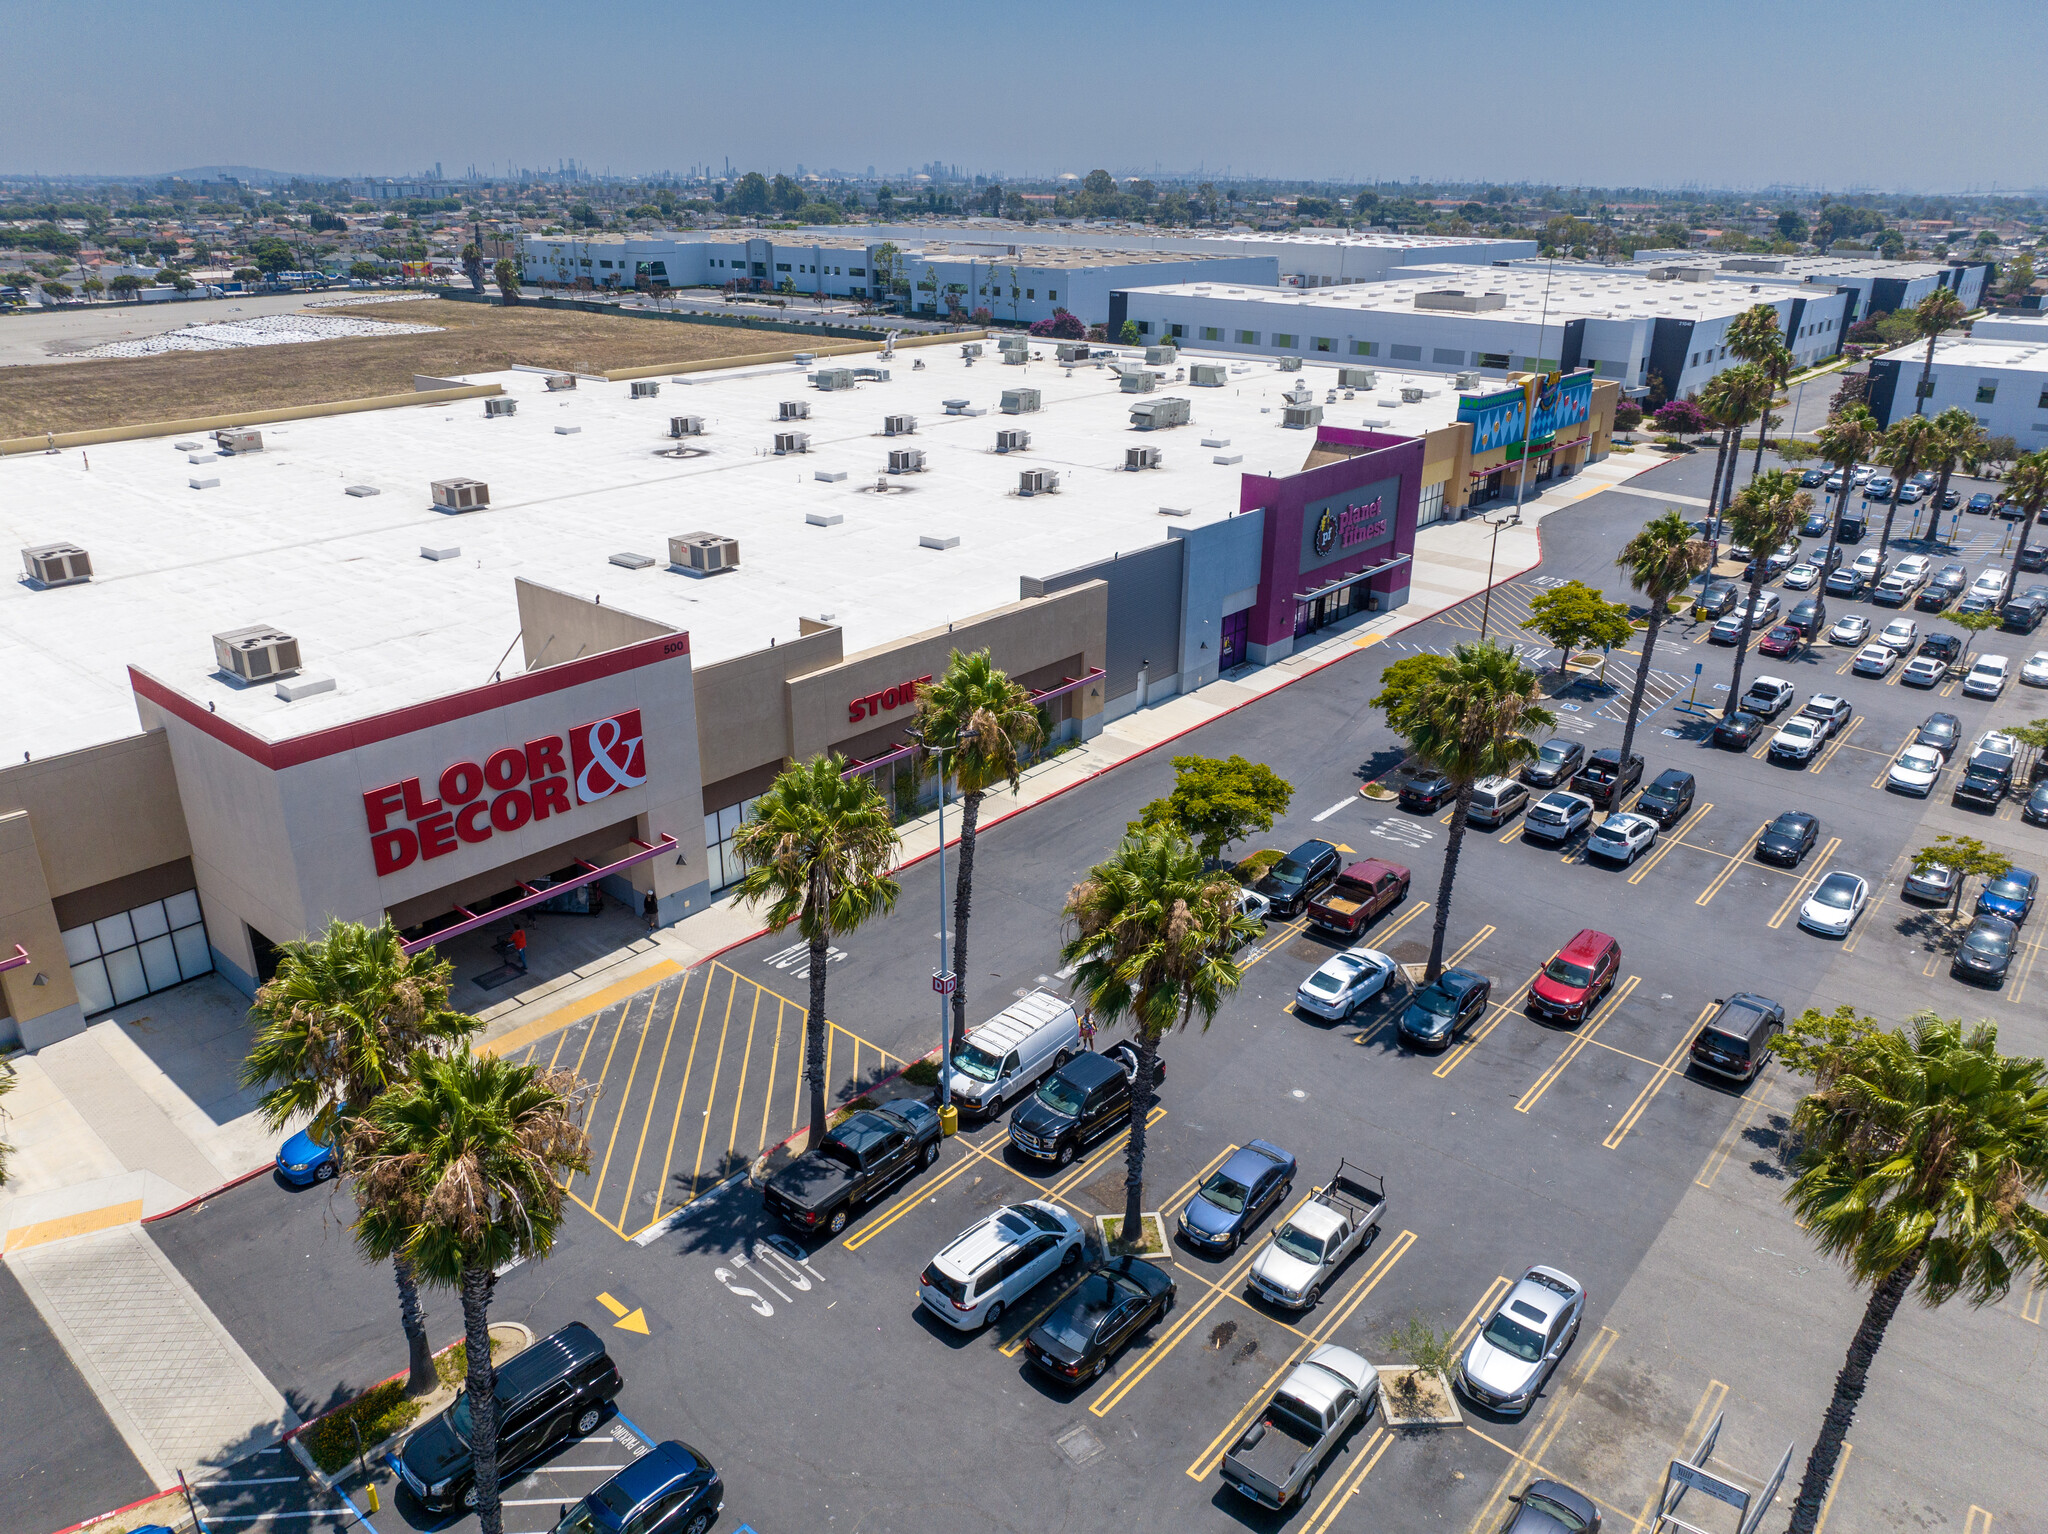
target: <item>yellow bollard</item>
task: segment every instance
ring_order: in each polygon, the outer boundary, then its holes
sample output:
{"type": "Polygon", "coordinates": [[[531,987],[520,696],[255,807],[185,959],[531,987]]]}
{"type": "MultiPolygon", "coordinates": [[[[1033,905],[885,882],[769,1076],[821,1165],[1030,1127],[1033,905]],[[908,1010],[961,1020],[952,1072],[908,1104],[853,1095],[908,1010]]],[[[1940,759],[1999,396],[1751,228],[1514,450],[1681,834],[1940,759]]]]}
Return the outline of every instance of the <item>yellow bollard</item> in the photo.
{"type": "Polygon", "coordinates": [[[378,1489],[375,1483],[371,1482],[366,1486],[367,1509],[369,1513],[375,1514],[381,1511],[378,1489]]]}
{"type": "Polygon", "coordinates": [[[958,1110],[956,1105],[949,1103],[940,1107],[939,1112],[942,1133],[942,1137],[950,1137],[957,1133],[958,1125],[958,1110]]]}

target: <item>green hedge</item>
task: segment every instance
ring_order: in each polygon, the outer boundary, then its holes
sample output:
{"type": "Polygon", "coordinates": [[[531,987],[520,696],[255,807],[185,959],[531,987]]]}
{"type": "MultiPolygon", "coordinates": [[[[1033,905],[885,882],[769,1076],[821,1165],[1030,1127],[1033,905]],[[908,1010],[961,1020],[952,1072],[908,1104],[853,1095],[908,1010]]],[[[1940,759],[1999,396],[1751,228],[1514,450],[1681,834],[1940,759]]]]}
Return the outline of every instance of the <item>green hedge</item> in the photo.
{"type": "Polygon", "coordinates": [[[357,1455],[359,1430],[361,1447],[366,1450],[411,1425],[420,1416],[420,1402],[405,1398],[405,1380],[401,1378],[378,1386],[319,1420],[301,1436],[319,1470],[331,1474],[350,1462],[357,1455]]]}

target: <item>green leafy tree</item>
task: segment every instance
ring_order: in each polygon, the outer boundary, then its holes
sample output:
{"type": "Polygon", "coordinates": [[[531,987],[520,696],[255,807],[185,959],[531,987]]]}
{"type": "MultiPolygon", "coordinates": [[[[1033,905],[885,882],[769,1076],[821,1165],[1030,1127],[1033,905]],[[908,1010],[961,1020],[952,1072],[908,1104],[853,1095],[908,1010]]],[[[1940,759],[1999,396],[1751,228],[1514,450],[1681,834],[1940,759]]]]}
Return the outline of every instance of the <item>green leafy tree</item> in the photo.
{"type": "Polygon", "coordinates": [[[2048,499],[2048,448],[2017,458],[2007,478],[2007,496],[2019,504],[2024,513],[2019,523],[2019,544],[2014,567],[2015,573],[2021,568],[2043,505],[2048,499]]]}
{"type": "Polygon", "coordinates": [[[295,268],[298,264],[298,258],[294,250],[277,236],[265,235],[254,240],[248,249],[248,260],[265,276],[272,276],[278,272],[295,268]]]}
{"type": "Polygon", "coordinates": [[[1868,1298],[1807,1461],[1789,1525],[1792,1534],[1814,1534],[1875,1357],[1902,1300],[1915,1289],[1929,1308],[1960,1296],[1979,1308],[2048,1268],[2048,1213],[2037,1205],[2048,1184],[2048,1087],[2042,1060],[2001,1056],[1993,1024],[1971,1027],[1924,1012],[1891,1031],[1845,1007],[1828,1017],[1810,1009],[1772,1042],[1778,1055],[1813,1084],[1791,1116],[1800,1168],[1784,1199],[1821,1252],[1840,1262],[1868,1298]]]}
{"type": "Polygon", "coordinates": [[[1939,286],[1919,302],[1912,313],[1912,329],[1915,336],[1926,339],[1926,350],[1922,372],[1915,393],[1915,416],[1924,415],[1925,401],[1931,390],[1931,372],[1936,346],[1941,335],[1960,324],[1967,311],[1953,290],[1939,286]]]}
{"type": "Polygon", "coordinates": [[[573,1073],[472,1053],[466,1048],[449,1058],[421,1052],[401,1082],[371,1103],[349,1131],[360,1210],[354,1229],[359,1250],[372,1260],[406,1259],[427,1281],[459,1292],[465,1325],[467,1437],[474,1481],[463,1500],[475,1507],[483,1534],[503,1534],[495,1370],[489,1342],[489,1306],[497,1268],[548,1256],[560,1227],[567,1176],[588,1170],[590,1145],[582,1124],[589,1093],[573,1073]]]}
{"type": "Polygon", "coordinates": [[[1644,594],[1649,613],[1625,722],[1621,751],[1624,762],[1630,753],[1659,635],[1672,600],[1684,593],[1695,578],[1708,568],[1710,555],[1706,542],[1698,537],[1693,526],[1675,509],[1669,509],[1646,525],[1617,555],[1615,564],[1627,573],[1632,588],[1644,594]]]}
{"type": "Polygon", "coordinates": [[[1292,798],[1293,788],[1267,766],[1234,754],[1224,760],[1187,755],[1172,758],[1177,780],[1169,796],[1150,802],[1130,829],[1173,828],[1195,842],[1207,863],[1220,862],[1226,846],[1255,832],[1270,831],[1276,819],[1285,813],[1292,798]]]}
{"type": "Polygon", "coordinates": [[[1537,753],[1529,734],[1554,727],[1555,715],[1538,705],[1540,681],[1510,650],[1490,641],[1457,646],[1448,663],[1415,686],[1386,717],[1417,757],[1444,772],[1457,788],[1439,887],[1429,963],[1423,983],[1432,983],[1440,975],[1452,897],[1474,784],[1484,777],[1509,774],[1537,753]]]}
{"type": "Polygon", "coordinates": [[[1110,859],[1096,866],[1069,893],[1062,911],[1073,935],[1062,944],[1062,959],[1073,966],[1073,990],[1100,1026],[1126,1029],[1136,1046],[1138,1060],[1126,1154],[1124,1241],[1135,1244],[1142,1227],[1144,1174],[1149,1114],[1156,1097],[1156,1059],[1161,1039],[1199,1017],[1205,1031],[1226,997],[1241,985],[1243,972],[1231,951],[1258,934],[1258,923],[1239,912],[1237,883],[1227,871],[1211,869],[1191,843],[1175,831],[1159,827],[1127,836],[1110,859]]]}
{"type": "Polygon", "coordinates": [[[830,942],[893,910],[900,886],[889,876],[899,845],[887,807],[869,774],[846,778],[846,762],[834,753],[786,769],[760,798],[734,836],[734,849],[745,870],[735,889],[740,900],[750,905],[766,904],[769,929],[778,933],[793,924],[810,947],[805,1073],[810,1095],[809,1149],[815,1149],[827,1132],[825,983],[830,942]]]}
{"type": "Polygon", "coordinates": [[[1770,423],[1769,406],[1789,374],[1792,364],[1792,353],[1785,344],[1777,311],[1772,304],[1758,304],[1749,308],[1729,323],[1725,338],[1728,349],[1747,363],[1759,369],[1769,381],[1769,393],[1758,413],[1759,428],[1751,479],[1761,472],[1761,458],[1770,423]]]}
{"type": "Polygon", "coordinates": [[[48,280],[41,284],[42,291],[50,297],[59,300],[67,299],[74,296],[74,290],[67,284],[60,281],[48,280]]]}
{"type": "Polygon", "coordinates": [[[803,191],[794,180],[785,174],[778,173],[773,179],[770,187],[769,200],[775,209],[786,213],[793,212],[802,206],[805,199],[803,191]]]}
{"type": "Polygon", "coordinates": [[[1380,691],[1370,700],[1368,706],[1379,711],[1397,734],[1405,734],[1407,725],[1418,702],[1428,697],[1439,676],[1454,664],[1452,657],[1428,653],[1418,653],[1387,665],[1382,671],[1380,691]]]}
{"type": "MultiPolygon", "coordinates": [[[[465,243],[460,254],[461,264],[474,292],[480,295],[485,292],[485,265],[483,251],[474,243],[465,243]]],[[[357,263],[358,267],[367,263],[357,263]]]]}
{"type": "Polygon", "coordinates": [[[108,288],[117,298],[124,297],[132,298],[145,284],[141,278],[132,274],[121,274],[108,281],[108,288]]]}
{"type": "MultiPolygon", "coordinates": [[[[240,1073],[243,1086],[262,1090],[257,1111],[273,1133],[303,1118],[317,1140],[336,1147],[344,1174],[354,1175],[340,1131],[345,1110],[361,1111],[400,1081],[423,1051],[447,1050],[478,1031],[480,1022],[449,1007],[452,966],[430,951],[408,954],[388,918],[377,928],[336,920],[320,938],[282,944],[274,977],[260,986],[249,1013],[257,1035],[240,1073]]],[[[404,1253],[393,1253],[393,1267],[410,1357],[409,1395],[430,1392],[436,1381],[416,1278],[404,1253]]]]}
{"type": "MultiPolygon", "coordinates": [[[[1831,571],[1834,552],[1838,543],[1840,523],[1852,491],[1854,469],[1874,453],[1882,433],[1873,413],[1862,403],[1846,403],[1816,432],[1816,444],[1825,460],[1835,468],[1841,480],[1833,514],[1829,518],[1828,542],[1821,569],[1831,571]]],[[[1826,626],[1826,598],[1824,580],[1814,591],[1819,610],[1817,628],[1826,626]]]]}
{"type": "Polygon", "coordinates": [[[1134,320],[1126,319],[1120,328],[1117,339],[1120,344],[1130,346],[1142,344],[1143,338],[1134,320]]]}
{"type": "Polygon", "coordinates": [[[87,276],[80,285],[81,289],[89,298],[97,298],[106,291],[106,283],[96,276],[87,276]]]}
{"type": "Polygon", "coordinates": [[[1925,873],[1937,867],[1949,869],[1957,875],[1952,899],[1951,916],[1958,915],[1965,883],[1972,878],[1992,880],[2004,877],[2013,866],[2009,857],[1989,847],[1978,838],[1954,834],[1941,834],[1931,843],[1913,853],[1915,873],[1925,873]]]}
{"type": "MultiPolygon", "coordinates": [[[[349,276],[362,280],[375,280],[383,275],[383,268],[377,262],[366,260],[353,262],[349,269],[349,276]]],[[[479,283],[478,291],[482,291],[479,283]]]]}
{"type": "Polygon", "coordinates": [[[1598,644],[1605,651],[1625,642],[1634,635],[1627,604],[1607,602],[1602,592],[1574,579],[1551,588],[1529,601],[1531,615],[1522,626],[1545,637],[1560,648],[1559,672],[1567,672],[1572,649],[1598,644]]]}
{"type": "Polygon", "coordinates": [[[504,303],[508,306],[516,305],[520,302],[521,280],[518,263],[509,257],[502,257],[495,262],[493,269],[493,278],[499,290],[504,303]]]}
{"type": "Polygon", "coordinates": [[[1811,504],[1811,498],[1799,489],[1797,474],[1785,469],[1772,469],[1754,479],[1737,494],[1729,509],[1729,524],[1736,541],[1752,549],[1748,587],[1735,648],[1726,713],[1737,709],[1754,614],[1763,579],[1765,560],[1770,553],[1789,538],[1811,504]]]}
{"type": "Polygon", "coordinates": [[[1773,396],[1773,386],[1768,376],[1753,364],[1743,363],[1715,375],[1701,390],[1697,406],[1721,434],[1714,479],[1710,487],[1708,519],[1726,511],[1740,449],[1739,432],[1749,421],[1762,418],[1773,396]]]}
{"type": "Polygon", "coordinates": [[[2001,614],[1996,609],[1979,612],[1958,612],[1949,620],[1971,637],[1965,639],[1965,651],[1958,664],[1968,659],[1969,651],[1974,636],[2000,627],[2002,622],[2001,614]]]}
{"type": "Polygon", "coordinates": [[[725,199],[726,210],[743,214],[764,214],[769,211],[772,203],[768,181],[759,172],[748,172],[743,175],[725,199]]]}
{"type": "Polygon", "coordinates": [[[954,892],[954,973],[960,978],[952,997],[953,1045],[957,1048],[966,1037],[968,935],[980,811],[987,792],[1004,783],[1015,793],[1025,756],[1044,739],[1044,724],[1028,690],[995,665],[986,648],[969,654],[952,651],[946,669],[935,682],[919,689],[915,735],[927,750],[940,751],[961,797],[960,841],[954,892]]]}

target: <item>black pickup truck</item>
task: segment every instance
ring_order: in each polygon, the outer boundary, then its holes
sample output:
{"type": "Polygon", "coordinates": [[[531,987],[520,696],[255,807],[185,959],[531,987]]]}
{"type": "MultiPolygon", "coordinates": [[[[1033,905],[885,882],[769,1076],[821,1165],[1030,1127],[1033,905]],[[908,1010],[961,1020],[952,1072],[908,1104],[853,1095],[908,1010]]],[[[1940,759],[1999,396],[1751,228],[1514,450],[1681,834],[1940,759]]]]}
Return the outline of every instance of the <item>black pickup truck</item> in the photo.
{"type": "Polygon", "coordinates": [[[859,1111],[829,1132],[815,1150],[805,1153],[768,1180],[763,1191],[764,1207],[807,1235],[823,1230],[835,1236],[844,1229],[852,1210],[938,1159],[941,1127],[937,1111],[921,1101],[900,1100],[888,1107],[859,1111]]]}

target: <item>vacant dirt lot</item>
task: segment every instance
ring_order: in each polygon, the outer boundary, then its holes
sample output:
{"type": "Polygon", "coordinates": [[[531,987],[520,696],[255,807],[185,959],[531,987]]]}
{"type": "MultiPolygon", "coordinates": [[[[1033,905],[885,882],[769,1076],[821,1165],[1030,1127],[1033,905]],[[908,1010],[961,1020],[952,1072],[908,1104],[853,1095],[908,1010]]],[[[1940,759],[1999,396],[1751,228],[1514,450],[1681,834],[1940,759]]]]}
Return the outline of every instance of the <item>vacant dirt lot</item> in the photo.
{"type": "Polygon", "coordinates": [[[782,332],[612,317],[522,306],[510,309],[434,300],[420,303],[367,305],[311,312],[442,325],[437,333],[358,338],[227,351],[0,368],[0,437],[96,428],[407,392],[415,374],[446,376],[498,369],[519,363],[590,372],[800,347],[804,339],[782,332]]]}

